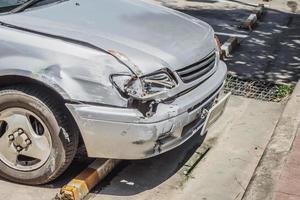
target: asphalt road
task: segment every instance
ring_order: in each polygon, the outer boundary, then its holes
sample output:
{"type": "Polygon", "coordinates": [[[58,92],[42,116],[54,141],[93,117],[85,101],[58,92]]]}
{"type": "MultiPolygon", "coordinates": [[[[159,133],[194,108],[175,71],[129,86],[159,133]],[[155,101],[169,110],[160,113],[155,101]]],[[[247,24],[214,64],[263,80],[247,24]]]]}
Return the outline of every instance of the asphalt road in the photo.
{"type": "Polygon", "coordinates": [[[294,0],[296,3],[295,14],[291,13],[292,6],[285,1],[281,0],[274,0],[267,2],[263,2],[260,0],[254,0],[250,1],[244,0],[203,0],[199,1],[195,0],[155,0],[160,4],[173,8],[198,18],[212,25],[216,32],[221,38],[222,42],[225,42],[229,36],[237,36],[242,44],[233,52],[231,57],[226,60],[230,73],[243,79],[252,79],[264,80],[279,83],[296,83],[300,78],[300,19],[300,0],[294,0]],[[258,21],[257,25],[253,31],[244,30],[239,27],[242,23],[253,11],[257,5],[264,3],[267,11],[261,20],[258,21]]]}

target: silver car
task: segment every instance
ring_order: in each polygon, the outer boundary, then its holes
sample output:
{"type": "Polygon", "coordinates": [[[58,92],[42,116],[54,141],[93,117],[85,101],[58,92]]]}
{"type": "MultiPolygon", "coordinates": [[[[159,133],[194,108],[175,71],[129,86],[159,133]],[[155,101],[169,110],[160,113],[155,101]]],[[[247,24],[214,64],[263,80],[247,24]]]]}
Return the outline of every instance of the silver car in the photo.
{"type": "Polygon", "coordinates": [[[0,0],[0,7],[0,175],[9,180],[20,183],[34,185],[43,184],[53,180],[63,173],[73,160],[79,146],[84,146],[89,157],[121,159],[142,159],[152,157],[177,147],[197,133],[204,135],[207,127],[224,109],[224,105],[210,111],[223,85],[227,70],[226,65],[220,60],[213,29],[204,22],[180,12],[156,5],[148,1],[139,0],[0,0]]]}

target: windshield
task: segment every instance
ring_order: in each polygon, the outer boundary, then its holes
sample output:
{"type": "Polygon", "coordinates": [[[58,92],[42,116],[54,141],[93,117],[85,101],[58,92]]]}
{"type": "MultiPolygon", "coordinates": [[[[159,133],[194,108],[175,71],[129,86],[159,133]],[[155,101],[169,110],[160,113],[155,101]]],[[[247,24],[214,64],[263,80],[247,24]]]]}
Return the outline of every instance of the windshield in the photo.
{"type": "MultiPolygon", "coordinates": [[[[24,3],[25,3],[29,0],[0,0],[0,13],[8,12],[24,3]]],[[[51,3],[60,1],[62,0],[45,0],[41,1],[32,6],[33,7],[35,7],[51,3]]]]}

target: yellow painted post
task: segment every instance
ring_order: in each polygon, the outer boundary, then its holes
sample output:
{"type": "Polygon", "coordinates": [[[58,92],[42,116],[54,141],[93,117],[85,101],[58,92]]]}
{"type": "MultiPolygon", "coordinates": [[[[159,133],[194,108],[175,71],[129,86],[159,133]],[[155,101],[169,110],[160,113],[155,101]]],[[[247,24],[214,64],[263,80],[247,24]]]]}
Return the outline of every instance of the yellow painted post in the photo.
{"type": "Polygon", "coordinates": [[[106,160],[103,164],[103,161],[99,159],[95,161],[90,165],[75,178],[71,180],[68,184],[64,186],[56,196],[54,199],[57,200],[81,200],[102,180],[109,174],[120,161],[121,160],[116,160],[112,159],[106,160]]]}

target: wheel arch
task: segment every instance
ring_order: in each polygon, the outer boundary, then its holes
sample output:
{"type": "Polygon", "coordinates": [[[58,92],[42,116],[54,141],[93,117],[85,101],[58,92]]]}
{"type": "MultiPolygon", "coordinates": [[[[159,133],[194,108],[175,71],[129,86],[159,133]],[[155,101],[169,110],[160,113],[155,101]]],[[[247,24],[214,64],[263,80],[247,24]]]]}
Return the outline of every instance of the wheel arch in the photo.
{"type": "Polygon", "coordinates": [[[85,149],[85,145],[79,128],[73,116],[69,110],[65,105],[66,102],[69,101],[69,97],[61,88],[55,87],[45,83],[46,82],[24,75],[0,75],[0,88],[11,86],[19,84],[24,84],[33,85],[45,90],[58,101],[65,106],[66,110],[66,111],[71,119],[72,123],[77,127],[79,134],[80,139],[79,143],[80,142],[79,146],[83,145],[85,149]]]}
{"type": "Polygon", "coordinates": [[[4,87],[9,86],[20,84],[26,84],[35,85],[44,89],[52,95],[58,100],[64,102],[65,102],[66,98],[67,95],[62,92],[58,92],[58,90],[56,89],[54,89],[54,87],[47,84],[41,81],[27,76],[15,75],[1,75],[0,78],[0,87],[4,87]]]}

